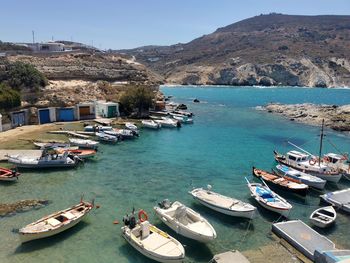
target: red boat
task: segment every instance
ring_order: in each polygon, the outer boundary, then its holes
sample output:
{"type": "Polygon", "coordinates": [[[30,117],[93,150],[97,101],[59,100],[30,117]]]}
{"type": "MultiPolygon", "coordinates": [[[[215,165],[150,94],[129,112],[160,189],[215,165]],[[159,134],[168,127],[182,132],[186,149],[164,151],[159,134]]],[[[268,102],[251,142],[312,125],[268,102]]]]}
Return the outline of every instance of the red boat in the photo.
{"type": "Polygon", "coordinates": [[[66,151],[70,154],[77,156],[82,159],[93,157],[96,155],[96,150],[88,149],[67,149],[61,148],[63,149],[58,148],[55,150],[59,153],[64,153],[66,151]]]}
{"type": "Polygon", "coordinates": [[[20,173],[17,172],[16,169],[9,169],[0,167],[0,181],[13,181],[17,180],[20,173]]]}

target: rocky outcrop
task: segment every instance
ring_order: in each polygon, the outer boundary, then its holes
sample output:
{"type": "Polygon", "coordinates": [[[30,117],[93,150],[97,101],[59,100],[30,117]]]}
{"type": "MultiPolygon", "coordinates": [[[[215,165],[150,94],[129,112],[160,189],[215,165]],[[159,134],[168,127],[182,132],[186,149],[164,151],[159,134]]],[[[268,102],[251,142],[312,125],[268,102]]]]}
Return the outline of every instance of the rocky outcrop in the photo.
{"type": "Polygon", "coordinates": [[[22,200],[14,203],[4,204],[0,204],[0,217],[6,216],[13,215],[16,213],[21,212],[28,211],[32,209],[38,209],[43,207],[49,203],[49,201],[45,200],[22,200]]]}
{"type": "Polygon", "coordinates": [[[336,106],[338,105],[325,105],[323,104],[319,105],[306,103],[304,104],[289,104],[271,103],[263,107],[267,112],[276,114],[281,115],[291,120],[312,125],[321,125],[323,119],[326,126],[337,131],[350,131],[350,105],[336,106]]]}

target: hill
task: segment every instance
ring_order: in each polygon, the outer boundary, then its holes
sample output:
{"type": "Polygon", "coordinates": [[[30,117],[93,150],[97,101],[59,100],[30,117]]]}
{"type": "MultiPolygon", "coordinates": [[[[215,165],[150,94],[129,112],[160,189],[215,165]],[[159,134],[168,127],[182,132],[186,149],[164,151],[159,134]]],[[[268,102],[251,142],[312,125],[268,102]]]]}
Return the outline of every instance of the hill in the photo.
{"type": "Polygon", "coordinates": [[[212,33],[198,38],[188,43],[169,46],[150,46],[118,51],[136,57],[137,60],[164,76],[168,83],[187,84],[253,85],[279,85],[331,87],[338,86],[350,86],[350,16],[302,16],[275,14],[270,14],[253,17],[218,29],[212,33]]]}

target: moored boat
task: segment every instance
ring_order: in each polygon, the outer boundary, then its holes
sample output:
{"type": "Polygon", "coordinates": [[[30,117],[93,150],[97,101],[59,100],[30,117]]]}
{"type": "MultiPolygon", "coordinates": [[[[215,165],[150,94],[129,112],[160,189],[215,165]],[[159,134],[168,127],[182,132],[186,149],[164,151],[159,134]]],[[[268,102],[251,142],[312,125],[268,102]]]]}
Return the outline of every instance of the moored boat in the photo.
{"type": "Polygon", "coordinates": [[[169,227],[177,233],[188,238],[196,240],[200,242],[208,242],[214,240],[216,237],[216,232],[212,225],[203,217],[198,213],[188,207],[177,201],[171,203],[166,199],[154,207],[156,215],[169,227]]]}
{"type": "Polygon", "coordinates": [[[74,226],[82,220],[91,210],[94,205],[88,202],[81,201],[80,203],[67,209],[59,211],[48,216],[42,218],[20,229],[19,232],[20,239],[22,243],[27,242],[32,240],[44,238],[52,236],[62,232],[74,226]]]}
{"type": "Polygon", "coordinates": [[[278,213],[287,218],[289,214],[291,209],[292,209],[292,205],[290,204],[283,198],[271,190],[267,185],[263,185],[259,183],[250,183],[246,177],[247,184],[252,196],[260,205],[268,210],[278,213]]]}
{"type": "Polygon", "coordinates": [[[111,135],[108,134],[104,132],[96,132],[95,134],[99,141],[109,143],[114,143],[118,142],[118,137],[111,135]]]}
{"type": "Polygon", "coordinates": [[[109,131],[113,130],[113,127],[111,126],[94,125],[93,125],[87,125],[89,126],[85,126],[84,129],[85,132],[102,132],[109,131]]]}
{"type": "Polygon", "coordinates": [[[185,256],[185,252],[184,248],[180,242],[166,233],[159,229],[153,225],[148,221],[146,215],[146,220],[140,215],[145,212],[142,209],[139,213],[139,220],[137,223],[135,217],[134,212],[129,216],[124,217],[123,221],[125,225],[121,228],[122,232],[122,235],[126,241],[138,251],[145,256],[149,258],[158,262],[171,263],[179,263],[184,261],[185,256]]]}
{"type": "Polygon", "coordinates": [[[17,169],[9,169],[1,167],[0,168],[0,181],[16,181],[20,175],[20,173],[15,170],[17,169]]]}
{"type": "Polygon", "coordinates": [[[349,176],[350,174],[350,163],[347,155],[336,154],[334,153],[326,153],[323,158],[323,162],[328,166],[336,170],[340,173],[346,176],[349,176]]]}
{"type": "Polygon", "coordinates": [[[276,165],[277,172],[275,172],[281,176],[295,180],[298,182],[301,182],[311,187],[322,190],[325,186],[326,184],[326,180],[324,180],[318,177],[311,175],[308,174],[292,168],[281,164],[276,165]]]}
{"type": "Polygon", "coordinates": [[[321,228],[325,228],[328,227],[334,223],[337,215],[335,209],[331,206],[326,206],[328,207],[323,207],[316,210],[310,215],[310,222],[314,225],[321,228]]]}
{"type": "Polygon", "coordinates": [[[133,123],[131,122],[126,122],[125,125],[126,128],[130,130],[138,132],[136,131],[138,131],[138,127],[133,123]]]}
{"type": "Polygon", "coordinates": [[[203,205],[216,211],[230,216],[247,218],[251,219],[256,216],[256,207],[237,199],[222,195],[211,191],[211,187],[212,186],[208,185],[208,189],[199,188],[191,190],[189,193],[195,199],[203,205]]]}
{"type": "Polygon", "coordinates": [[[181,127],[181,123],[179,121],[166,117],[162,117],[162,119],[159,119],[153,120],[157,123],[162,124],[160,125],[164,128],[176,128],[181,127]]]}
{"type": "Polygon", "coordinates": [[[258,178],[262,178],[266,183],[279,189],[294,193],[304,196],[308,193],[308,186],[305,184],[290,180],[288,177],[281,177],[275,174],[270,173],[266,171],[253,167],[252,169],[253,175],[257,177],[258,178]]]}
{"type": "Polygon", "coordinates": [[[120,137],[122,139],[133,139],[139,136],[137,132],[127,129],[115,129],[115,131],[118,137],[120,137]]]}
{"type": "Polygon", "coordinates": [[[71,149],[57,148],[55,149],[58,153],[63,154],[66,150],[70,155],[77,156],[82,159],[90,158],[95,156],[97,152],[95,151],[97,150],[89,149],[71,149]]]}
{"type": "Polygon", "coordinates": [[[157,129],[161,128],[161,124],[156,122],[152,120],[142,120],[142,127],[147,128],[153,129],[157,129]]]}
{"type": "Polygon", "coordinates": [[[80,148],[97,149],[99,144],[99,142],[92,140],[81,139],[69,138],[69,140],[71,144],[79,147],[80,148]]]}
{"type": "Polygon", "coordinates": [[[172,112],[171,116],[172,114],[172,118],[180,122],[181,123],[187,124],[191,124],[193,123],[193,119],[187,116],[178,114],[173,114],[172,112]]]}

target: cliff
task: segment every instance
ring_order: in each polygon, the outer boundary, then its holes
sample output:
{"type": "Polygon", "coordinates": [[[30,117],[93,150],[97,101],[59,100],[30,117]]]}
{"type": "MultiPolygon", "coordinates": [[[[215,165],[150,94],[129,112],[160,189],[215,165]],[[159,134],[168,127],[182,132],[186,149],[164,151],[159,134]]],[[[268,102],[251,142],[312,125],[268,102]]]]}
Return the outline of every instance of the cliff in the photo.
{"type": "Polygon", "coordinates": [[[323,87],[350,86],[350,16],[299,16],[274,14],[253,17],[218,29],[214,32],[196,39],[188,43],[169,46],[150,46],[118,51],[135,57],[139,61],[163,76],[168,83],[187,84],[253,85],[281,85],[323,87]]]}

